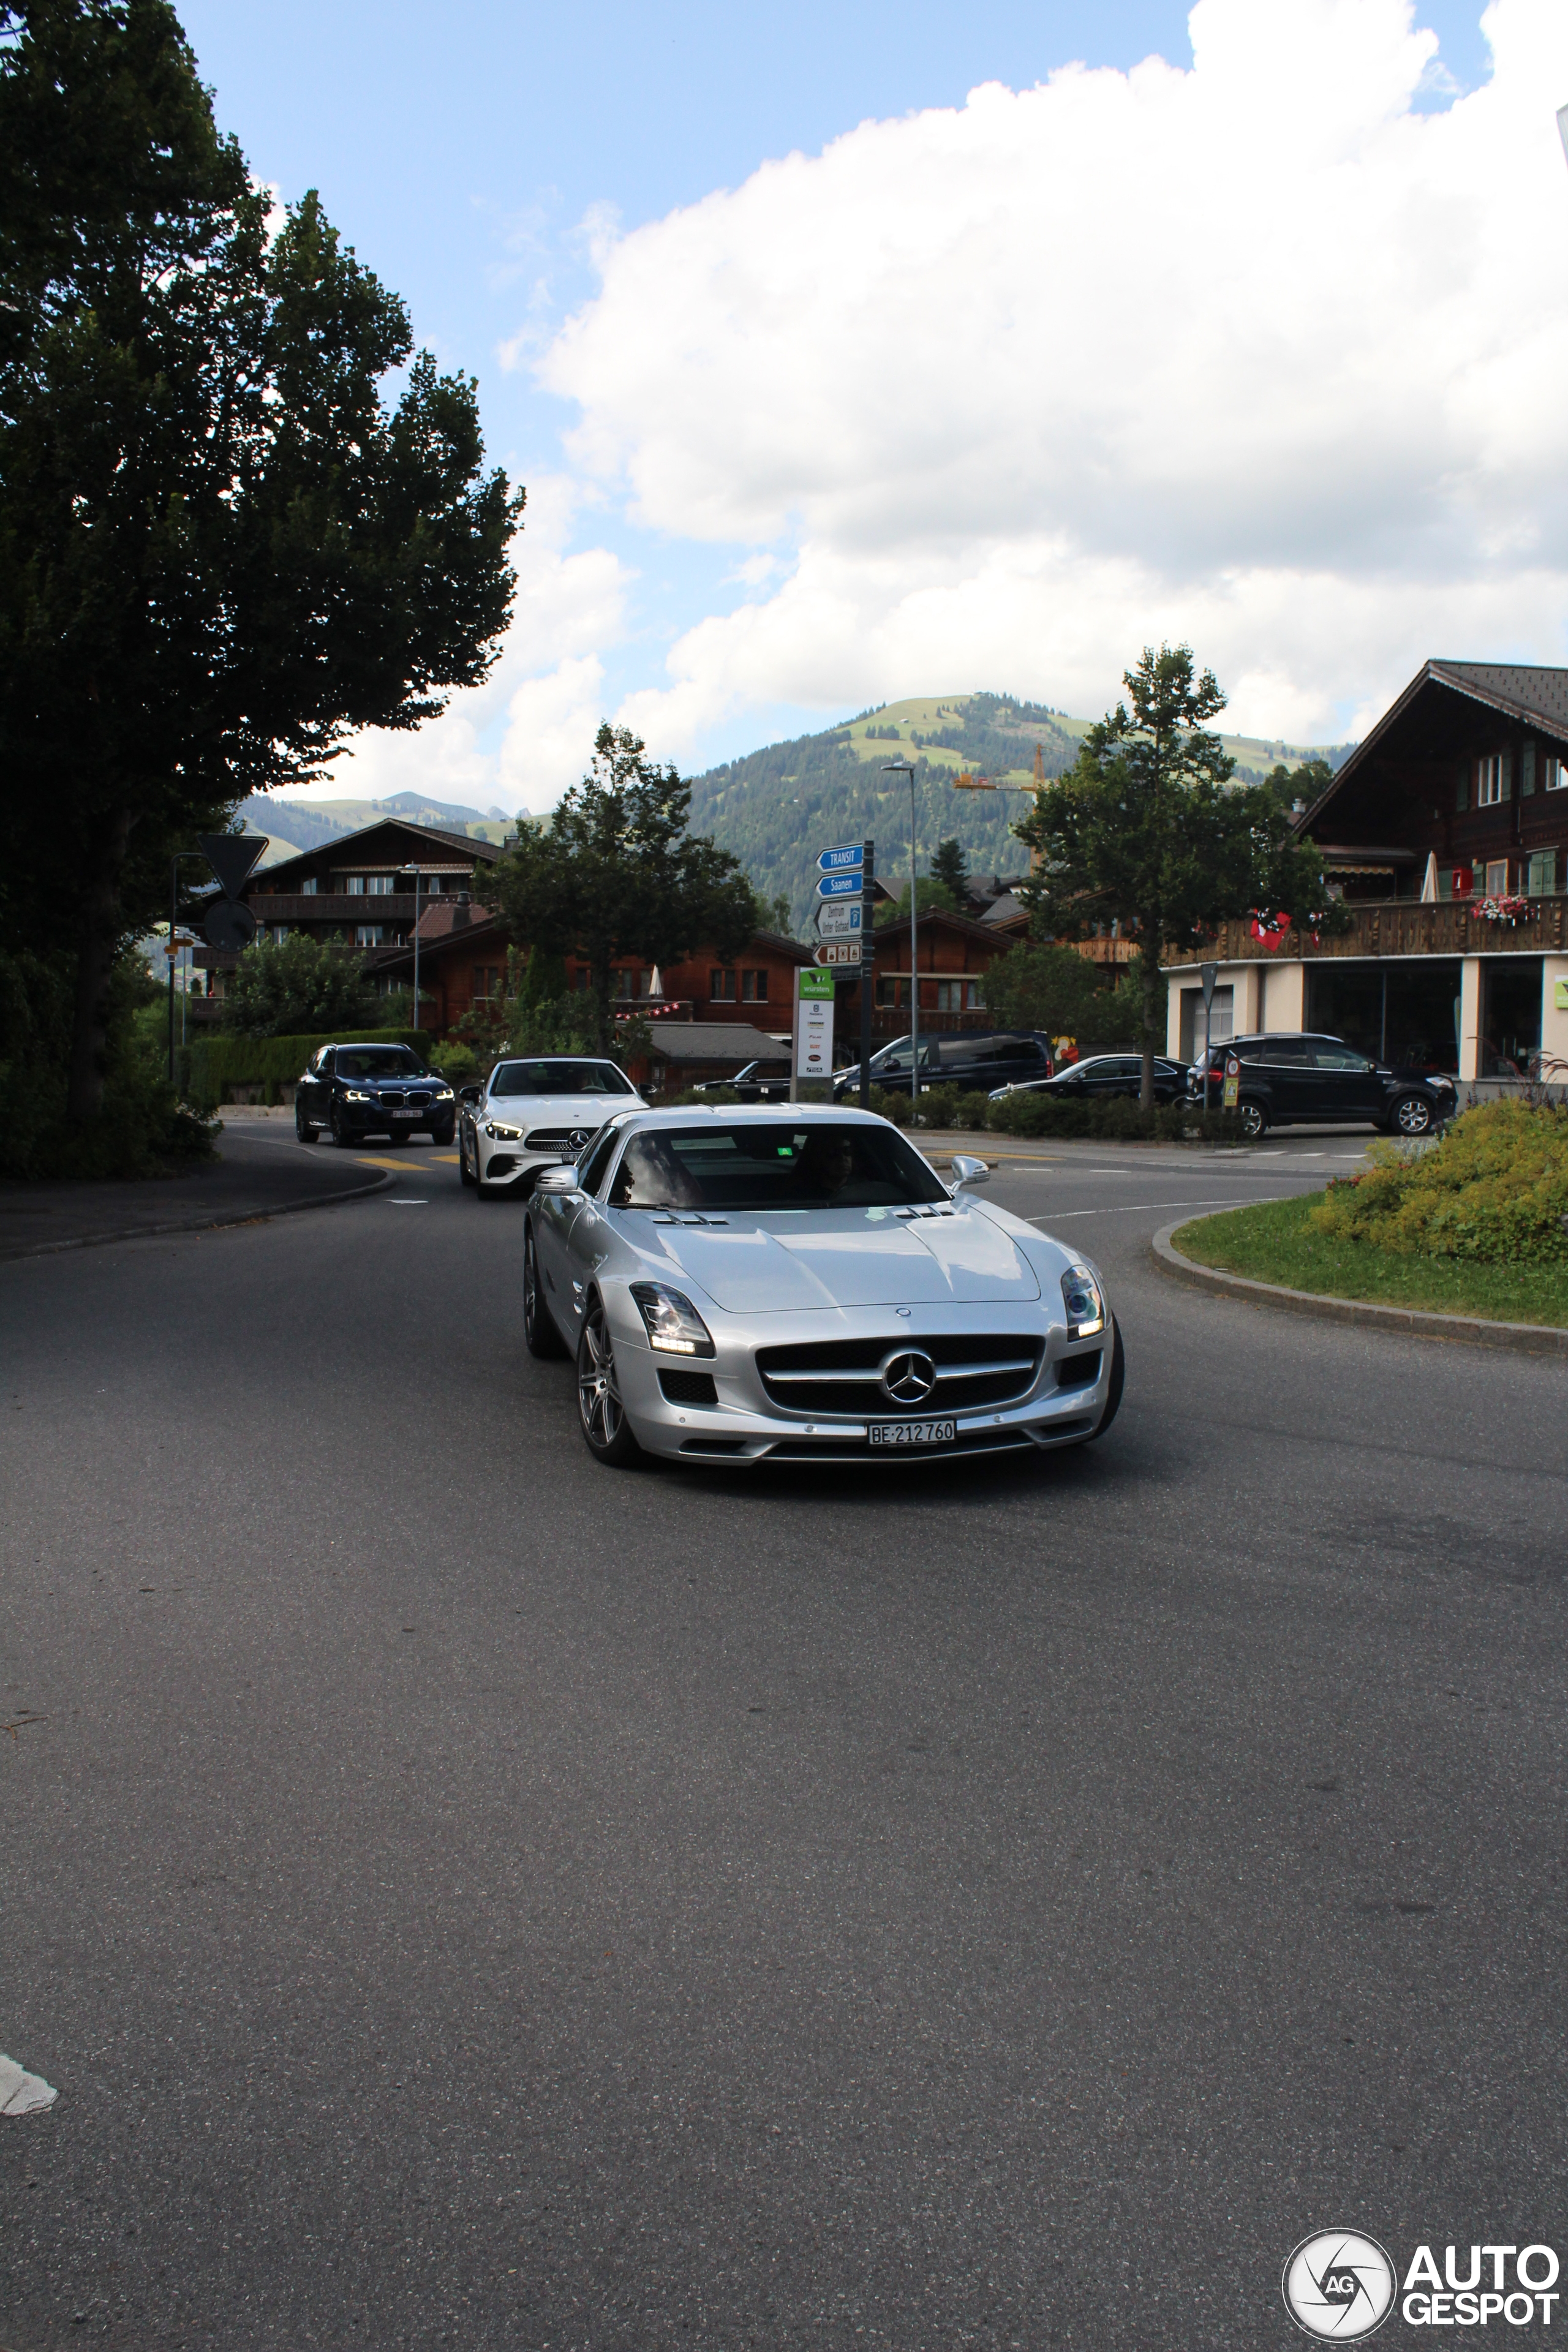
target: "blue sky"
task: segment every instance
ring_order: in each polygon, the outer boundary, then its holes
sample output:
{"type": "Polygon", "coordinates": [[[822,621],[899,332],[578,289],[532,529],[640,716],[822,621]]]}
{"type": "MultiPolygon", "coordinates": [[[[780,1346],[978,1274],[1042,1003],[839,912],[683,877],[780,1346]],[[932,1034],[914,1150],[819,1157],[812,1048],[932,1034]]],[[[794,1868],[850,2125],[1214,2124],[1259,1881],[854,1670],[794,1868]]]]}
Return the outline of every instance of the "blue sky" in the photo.
{"type": "MultiPolygon", "coordinates": [[[[225,0],[186,0],[181,14],[224,128],[237,133],[254,171],[292,199],[314,184],[341,232],[409,305],[418,340],[478,378],[489,446],[515,478],[560,487],[554,541],[561,557],[594,552],[612,614],[585,660],[602,708],[664,719],[689,767],[886,695],[900,678],[868,656],[863,684],[784,658],[668,704],[670,647],[795,578],[795,595],[822,535],[789,519],[684,527],[678,499],[636,493],[639,457],[622,442],[615,462],[598,463],[563,436],[615,400],[604,388],[603,352],[617,321],[602,299],[603,254],[638,229],[742,187],[768,159],[818,152],[847,131],[963,106],[967,92],[990,80],[1023,93],[1073,60],[1125,73],[1153,53],[1185,72],[1194,64],[1185,9],[1165,5],[824,5],[534,7],[450,0],[438,10],[394,0],[275,0],[264,10],[225,0]],[[544,388],[534,373],[570,316],[594,311],[602,366],[587,392],[544,388]]],[[[1408,109],[1431,114],[1485,84],[1491,67],[1475,5],[1415,8],[1441,45],[1408,109]]],[[[977,676],[972,640],[948,676],[908,676],[904,692],[1008,686],[1058,700],[1099,677],[1093,662],[1066,665],[1068,688],[1052,693],[1050,675],[1016,676],[1002,646],[993,675],[977,676]]],[[[509,704],[494,698],[474,710],[465,756],[475,777],[508,735],[509,704]]],[[[647,370],[659,315],[624,301],[620,317],[636,372],[647,370]]],[[[494,787],[503,801],[559,789],[516,760],[494,787]]],[[[765,413],[777,352],[758,344],[756,394],[765,413]]],[[[1284,733],[1313,698],[1282,698],[1278,731],[1284,733]]],[[[1362,681],[1350,679],[1324,719],[1343,721],[1362,681]]],[[[896,341],[889,349],[888,399],[910,354],[896,341]]],[[[1064,318],[1058,348],[1069,355],[1079,327],[1064,318]]],[[[809,488],[795,492],[792,518],[808,509],[809,488]]],[[[803,305],[800,334],[823,332],[803,305]]],[[[837,363],[829,342],[820,362],[830,379],[837,363]]],[[[1141,616],[1129,608],[1129,658],[1141,616]]]]}

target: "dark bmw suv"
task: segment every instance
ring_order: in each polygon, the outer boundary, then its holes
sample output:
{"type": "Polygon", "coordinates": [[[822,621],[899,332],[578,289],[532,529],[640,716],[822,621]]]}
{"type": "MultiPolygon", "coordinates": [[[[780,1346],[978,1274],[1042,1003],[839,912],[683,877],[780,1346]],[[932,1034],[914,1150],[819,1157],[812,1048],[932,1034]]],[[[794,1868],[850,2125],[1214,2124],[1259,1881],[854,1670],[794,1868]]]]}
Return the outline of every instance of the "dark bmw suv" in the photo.
{"type": "Polygon", "coordinates": [[[374,1132],[399,1138],[424,1129],[437,1145],[448,1145],[454,1140],[457,1106],[453,1089],[439,1075],[427,1069],[410,1047],[374,1044],[324,1045],[312,1056],[295,1090],[296,1133],[301,1142],[313,1143],[324,1127],[338,1146],[350,1145],[374,1132]]]}
{"type": "MultiPolygon", "coordinates": [[[[1273,1033],[1230,1039],[1210,1046],[1208,1095],[1211,1107],[1219,1108],[1227,1064],[1233,1055],[1238,1063],[1237,1107],[1246,1133],[1257,1137],[1275,1124],[1368,1122],[1384,1131],[1412,1138],[1425,1135],[1455,1112],[1456,1090],[1452,1078],[1425,1071],[1379,1066],[1338,1038],[1315,1034],[1273,1033]]],[[[1201,1097],[1205,1089],[1204,1060],[1201,1053],[1189,1074],[1189,1093],[1201,1097]]]]}

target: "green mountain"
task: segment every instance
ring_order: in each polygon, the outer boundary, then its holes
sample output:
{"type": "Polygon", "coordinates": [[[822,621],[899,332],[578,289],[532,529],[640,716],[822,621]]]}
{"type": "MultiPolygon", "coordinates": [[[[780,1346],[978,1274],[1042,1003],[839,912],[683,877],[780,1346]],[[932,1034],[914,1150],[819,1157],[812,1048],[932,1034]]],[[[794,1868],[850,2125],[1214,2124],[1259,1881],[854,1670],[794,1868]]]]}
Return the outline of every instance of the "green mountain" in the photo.
{"type": "MultiPolygon", "coordinates": [[[[911,698],[866,711],[846,725],[768,747],[693,778],[690,826],[736,855],[763,895],[788,894],[798,930],[809,924],[820,848],[870,836],[875,842],[879,874],[895,888],[910,873],[910,795],[908,777],[880,775],[882,762],[907,758],[914,766],[919,869],[923,875],[939,839],[957,836],[975,874],[1016,877],[1026,871],[1028,857],[1010,830],[1024,804],[1016,793],[957,788],[954,780],[963,772],[1016,787],[1033,782],[1037,751],[1044,776],[1056,777],[1071,765],[1089,721],[1006,696],[979,694],[911,698]]],[[[1262,739],[1226,737],[1243,782],[1260,782],[1277,762],[1293,767],[1321,755],[1336,767],[1352,747],[1301,747],[1262,739]]]]}
{"type": "Polygon", "coordinates": [[[270,845],[260,862],[261,870],[300,851],[320,847],[335,836],[350,834],[389,815],[499,843],[516,828],[517,822],[494,806],[484,812],[462,804],[446,803],[407,791],[384,800],[353,799],[306,802],[253,793],[239,809],[246,831],[267,835],[270,845]]]}

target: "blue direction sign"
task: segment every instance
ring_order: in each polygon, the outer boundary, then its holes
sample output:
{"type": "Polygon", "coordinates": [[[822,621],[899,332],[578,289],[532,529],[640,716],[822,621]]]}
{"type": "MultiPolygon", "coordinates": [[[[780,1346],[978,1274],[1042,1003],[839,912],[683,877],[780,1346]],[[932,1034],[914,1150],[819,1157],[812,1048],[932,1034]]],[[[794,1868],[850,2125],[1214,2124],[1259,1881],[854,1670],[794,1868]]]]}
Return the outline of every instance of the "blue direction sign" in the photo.
{"type": "Polygon", "coordinates": [[[828,899],[859,896],[863,888],[859,872],[823,875],[817,885],[818,898],[828,899]]]}
{"type": "Polygon", "coordinates": [[[863,846],[859,844],[850,844],[828,848],[819,853],[817,862],[820,871],[826,874],[860,869],[863,865],[863,846]]]}

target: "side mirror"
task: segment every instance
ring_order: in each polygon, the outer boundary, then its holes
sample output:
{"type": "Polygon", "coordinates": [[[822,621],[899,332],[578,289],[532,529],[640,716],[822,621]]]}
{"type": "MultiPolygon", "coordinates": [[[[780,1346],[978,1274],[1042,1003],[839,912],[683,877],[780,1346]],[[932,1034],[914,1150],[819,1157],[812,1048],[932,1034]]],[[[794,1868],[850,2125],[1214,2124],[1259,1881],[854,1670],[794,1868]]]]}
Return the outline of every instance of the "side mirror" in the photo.
{"type": "Polygon", "coordinates": [[[476,1085],[468,1085],[458,1088],[458,1098],[465,1103],[472,1105],[477,1104],[481,1098],[481,1088],[476,1085]]]}
{"type": "Polygon", "coordinates": [[[967,1155],[955,1155],[952,1160],[951,1167],[954,1191],[966,1187],[984,1183],[989,1181],[990,1171],[987,1164],[982,1158],[967,1155]]]}
{"type": "Polygon", "coordinates": [[[576,1167],[573,1164],[564,1164],[544,1169],[537,1178],[533,1189],[539,1194],[563,1195],[579,1190],[576,1167]]]}

